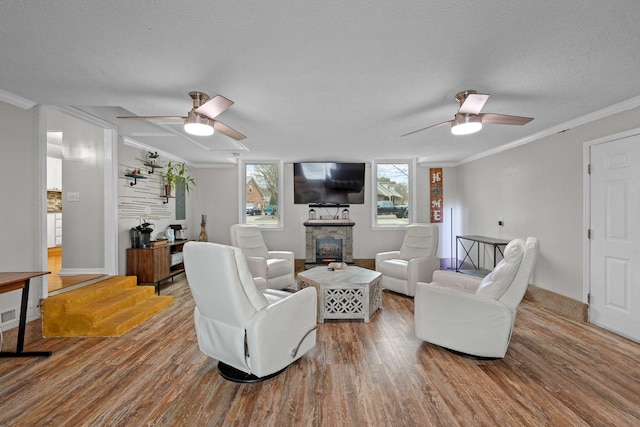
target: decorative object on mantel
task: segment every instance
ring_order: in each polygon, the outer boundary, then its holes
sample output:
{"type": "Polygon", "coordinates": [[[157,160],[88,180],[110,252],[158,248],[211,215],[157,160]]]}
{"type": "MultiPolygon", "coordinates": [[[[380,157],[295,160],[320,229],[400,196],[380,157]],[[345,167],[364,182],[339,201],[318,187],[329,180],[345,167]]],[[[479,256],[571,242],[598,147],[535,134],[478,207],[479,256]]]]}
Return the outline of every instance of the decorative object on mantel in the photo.
{"type": "Polygon", "coordinates": [[[342,220],[349,220],[349,210],[347,209],[343,209],[342,214],[342,220]]]}
{"type": "Polygon", "coordinates": [[[201,242],[207,242],[206,225],[206,215],[202,214],[201,217],[201,232],[200,232],[198,240],[201,242]]]}
{"type": "Polygon", "coordinates": [[[309,212],[309,220],[315,220],[316,218],[316,211],[314,209],[310,209],[309,212]]]}

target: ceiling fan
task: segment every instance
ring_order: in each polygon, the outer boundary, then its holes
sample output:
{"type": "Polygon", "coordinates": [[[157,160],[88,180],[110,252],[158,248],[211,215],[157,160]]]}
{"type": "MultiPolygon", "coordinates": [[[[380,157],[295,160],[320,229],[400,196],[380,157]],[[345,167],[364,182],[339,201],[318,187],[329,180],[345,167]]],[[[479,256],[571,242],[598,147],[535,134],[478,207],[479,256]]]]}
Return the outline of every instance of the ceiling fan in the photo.
{"type": "Polygon", "coordinates": [[[404,137],[431,128],[450,123],[452,135],[466,135],[477,132],[482,129],[482,124],[524,125],[530,122],[533,118],[490,113],[479,113],[490,96],[489,94],[480,94],[472,90],[468,90],[456,94],[455,99],[460,103],[460,107],[454,117],[454,119],[425,127],[402,135],[404,137]]]}
{"type": "Polygon", "coordinates": [[[189,95],[193,101],[193,108],[188,112],[187,116],[120,116],[119,119],[138,119],[151,120],[155,119],[160,120],[166,119],[173,120],[184,120],[184,130],[188,133],[199,136],[208,136],[213,134],[214,130],[219,132],[236,140],[244,140],[246,136],[214,118],[233,105],[232,101],[220,95],[217,95],[210,99],[208,95],[200,92],[190,92],[189,95]]]}

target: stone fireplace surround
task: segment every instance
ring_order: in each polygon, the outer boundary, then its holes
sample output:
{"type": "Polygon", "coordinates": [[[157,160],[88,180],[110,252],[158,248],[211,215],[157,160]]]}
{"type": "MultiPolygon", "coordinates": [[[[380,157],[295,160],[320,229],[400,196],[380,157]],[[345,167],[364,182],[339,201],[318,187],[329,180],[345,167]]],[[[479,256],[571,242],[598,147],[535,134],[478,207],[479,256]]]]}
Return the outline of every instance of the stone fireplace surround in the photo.
{"type": "Polygon", "coordinates": [[[342,261],[348,264],[353,264],[353,227],[355,223],[345,220],[330,219],[332,220],[310,220],[304,223],[306,230],[306,244],[305,269],[311,268],[320,265],[326,264],[316,262],[316,243],[318,238],[338,238],[342,239],[342,261]]]}

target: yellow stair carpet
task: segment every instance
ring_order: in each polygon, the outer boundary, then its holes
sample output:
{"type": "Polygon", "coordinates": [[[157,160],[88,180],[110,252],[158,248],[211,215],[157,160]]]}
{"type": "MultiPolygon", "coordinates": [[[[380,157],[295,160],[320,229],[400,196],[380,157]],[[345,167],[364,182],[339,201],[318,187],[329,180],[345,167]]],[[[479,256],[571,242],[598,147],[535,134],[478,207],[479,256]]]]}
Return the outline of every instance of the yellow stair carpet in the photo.
{"type": "Polygon", "coordinates": [[[43,336],[47,338],[58,337],[109,337],[120,336],[173,303],[173,296],[156,296],[154,286],[137,286],[137,280],[135,276],[115,276],[82,288],[48,298],[42,301],[43,336]]]}

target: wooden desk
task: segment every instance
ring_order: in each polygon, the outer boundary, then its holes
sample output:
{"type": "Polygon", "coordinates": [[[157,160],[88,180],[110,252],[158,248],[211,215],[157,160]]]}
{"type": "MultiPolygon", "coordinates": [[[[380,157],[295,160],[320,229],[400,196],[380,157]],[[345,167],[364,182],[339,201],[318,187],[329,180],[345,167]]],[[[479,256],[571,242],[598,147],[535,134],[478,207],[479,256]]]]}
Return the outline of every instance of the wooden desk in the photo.
{"type": "Polygon", "coordinates": [[[26,325],[30,278],[50,274],[50,272],[0,272],[0,294],[20,289],[22,289],[22,293],[19,324],[17,343],[17,348],[16,352],[0,352],[0,358],[11,357],[29,357],[40,356],[47,357],[51,355],[51,351],[35,351],[23,352],[26,325]]]}

